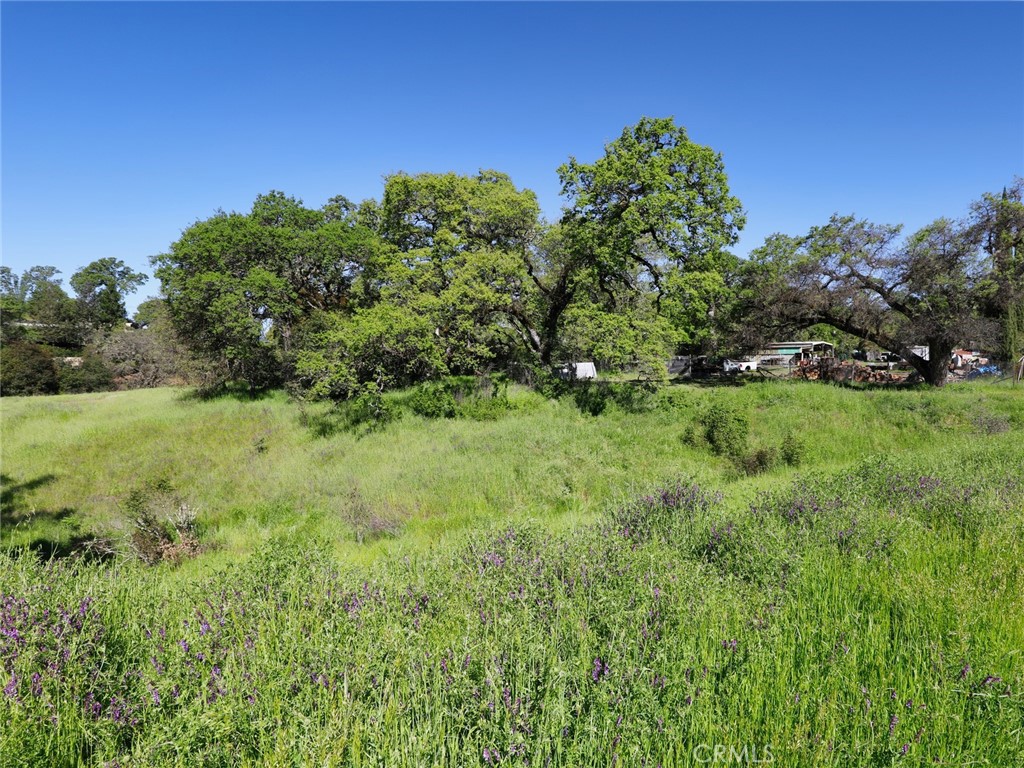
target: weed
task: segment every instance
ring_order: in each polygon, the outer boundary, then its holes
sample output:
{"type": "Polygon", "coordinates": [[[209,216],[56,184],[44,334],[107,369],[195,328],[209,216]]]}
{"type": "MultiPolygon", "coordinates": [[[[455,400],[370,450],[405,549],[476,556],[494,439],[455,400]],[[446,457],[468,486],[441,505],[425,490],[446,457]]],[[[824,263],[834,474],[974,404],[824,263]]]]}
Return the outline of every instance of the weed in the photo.
{"type": "Polygon", "coordinates": [[[357,542],[362,543],[386,537],[393,538],[400,533],[402,526],[401,516],[389,507],[382,510],[374,507],[359,490],[356,486],[352,486],[346,495],[342,506],[341,517],[353,531],[357,542]]]}
{"type": "Polygon", "coordinates": [[[155,565],[161,562],[177,563],[184,559],[194,557],[202,551],[196,513],[174,493],[169,481],[162,479],[141,488],[132,489],[121,506],[129,522],[129,548],[133,555],[147,565],[155,565]]]}

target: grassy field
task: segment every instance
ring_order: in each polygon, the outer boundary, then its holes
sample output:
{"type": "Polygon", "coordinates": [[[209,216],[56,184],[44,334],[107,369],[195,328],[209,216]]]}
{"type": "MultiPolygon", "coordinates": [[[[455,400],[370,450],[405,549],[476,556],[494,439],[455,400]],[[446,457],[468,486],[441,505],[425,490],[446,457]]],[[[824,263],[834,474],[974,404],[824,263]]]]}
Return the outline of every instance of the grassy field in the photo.
{"type": "Polygon", "coordinates": [[[755,489],[773,487],[796,473],[828,472],[873,454],[941,455],[952,449],[988,441],[1024,425],[1024,397],[1007,387],[972,386],[942,391],[856,391],[806,384],[767,382],[738,387],[669,387],[647,412],[627,413],[612,407],[596,418],[580,412],[571,399],[547,400],[526,390],[512,393],[513,413],[494,421],[426,420],[410,414],[369,437],[331,428],[323,406],[301,410],[280,392],[256,402],[226,398],[205,402],[173,389],[38,398],[6,398],[0,402],[5,497],[2,544],[67,543],[89,534],[123,538],[128,520],[125,505],[132,492],[161,484],[197,513],[211,560],[230,562],[283,533],[300,532],[327,540],[346,558],[370,559],[398,547],[418,547],[467,528],[532,520],[554,527],[588,521],[612,504],[663,480],[684,476],[715,486],[742,507],[755,489]],[[687,429],[715,402],[746,414],[751,424],[750,448],[779,446],[787,434],[795,435],[804,447],[798,467],[782,464],[753,479],[738,471],[730,460],[686,439],[687,429]]]}
{"type": "Polygon", "coordinates": [[[322,408],[302,409],[279,394],[257,401],[197,400],[175,390],[2,400],[4,500],[0,562],[1,765],[685,765],[772,762],[782,765],[1024,765],[1024,392],[1001,386],[957,386],[941,391],[848,389],[805,383],[761,382],[714,388],[672,386],[629,413],[612,405],[596,417],[524,390],[511,393],[509,412],[492,421],[428,420],[408,414],[371,435],[344,431],[322,408]],[[183,503],[195,511],[202,554],[177,565],[145,566],[127,556],[134,515],[148,503],[156,515],[183,503]],[[119,554],[106,561],[59,557],[44,565],[31,549],[63,555],[92,536],[111,542],[119,554]],[[750,436],[728,450],[719,443],[732,417],[749,424],[750,436]]]}

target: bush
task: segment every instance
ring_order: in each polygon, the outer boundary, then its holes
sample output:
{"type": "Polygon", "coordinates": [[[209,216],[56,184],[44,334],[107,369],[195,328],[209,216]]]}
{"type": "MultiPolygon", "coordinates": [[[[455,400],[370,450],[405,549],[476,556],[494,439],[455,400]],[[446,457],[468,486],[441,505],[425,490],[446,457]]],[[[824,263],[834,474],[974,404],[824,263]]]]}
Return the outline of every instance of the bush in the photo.
{"type": "Polygon", "coordinates": [[[795,467],[800,465],[803,461],[806,455],[806,446],[802,440],[793,432],[788,432],[784,438],[780,447],[780,457],[787,465],[795,467]]]}
{"type": "Polygon", "coordinates": [[[58,379],[52,358],[36,345],[30,343],[14,342],[0,346],[0,394],[8,396],[25,395],[53,394],[57,392],[59,387],[58,379]]]}
{"type": "Polygon", "coordinates": [[[650,380],[636,383],[630,383],[626,382],[609,385],[612,397],[617,406],[627,413],[642,413],[654,410],[658,405],[657,395],[658,389],[657,385],[650,380]]]}
{"type": "Polygon", "coordinates": [[[583,412],[593,416],[602,414],[611,403],[627,413],[638,413],[649,412],[657,407],[657,386],[651,382],[622,382],[618,383],[591,381],[569,382],[575,404],[583,412]]]}
{"type": "Polygon", "coordinates": [[[743,455],[746,449],[750,428],[749,420],[746,414],[732,407],[722,403],[716,403],[709,408],[701,418],[703,429],[704,437],[714,453],[735,458],[743,455]]]}
{"type": "Polygon", "coordinates": [[[166,328],[152,329],[119,331],[108,334],[98,341],[97,350],[109,368],[113,371],[118,388],[129,389],[161,386],[178,383],[184,379],[181,368],[186,356],[184,351],[178,348],[172,333],[166,328]]]}
{"type": "Polygon", "coordinates": [[[58,366],[58,376],[60,392],[68,394],[102,391],[107,391],[114,388],[113,373],[99,357],[89,355],[83,358],[82,362],[77,366],[64,363],[58,366]]]}
{"type": "Polygon", "coordinates": [[[477,420],[492,420],[513,408],[506,394],[507,381],[503,378],[460,376],[452,376],[439,382],[425,383],[418,386],[406,403],[412,412],[425,418],[467,418],[477,420]]]}
{"type": "Polygon", "coordinates": [[[458,415],[472,420],[481,421],[493,420],[498,418],[514,408],[506,396],[500,395],[489,398],[472,398],[461,403],[458,408],[458,415]]]}
{"type": "Polygon", "coordinates": [[[778,464],[780,456],[779,449],[769,446],[756,449],[749,453],[735,458],[736,466],[747,475],[756,475],[769,471],[778,464]]]}
{"type": "Polygon", "coordinates": [[[123,510],[129,519],[130,529],[129,541],[132,553],[146,565],[155,565],[163,561],[177,563],[183,559],[193,557],[201,552],[197,519],[195,512],[177,496],[167,481],[160,481],[132,491],[123,503],[123,510]]]}
{"type": "Polygon", "coordinates": [[[607,387],[592,381],[575,382],[572,390],[573,400],[579,410],[592,416],[597,416],[604,412],[610,400],[610,393],[607,387]]]}
{"type": "Polygon", "coordinates": [[[388,506],[381,509],[376,509],[354,485],[345,496],[341,511],[341,516],[345,523],[351,527],[357,542],[362,543],[388,537],[395,537],[402,531],[402,516],[388,506]]]}
{"type": "Polygon", "coordinates": [[[436,383],[424,383],[417,387],[408,401],[408,406],[413,413],[420,416],[433,419],[440,418],[454,418],[457,414],[457,405],[453,395],[440,384],[436,383]]]}
{"type": "Polygon", "coordinates": [[[382,389],[373,383],[368,383],[363,386],[358,395],[346,404],[344,412],[348,427],[353,430],[361,430],[368,433],[384,428],[388,424],[400,417],[400,412],[394,404],[384,399],[382,389]]]}

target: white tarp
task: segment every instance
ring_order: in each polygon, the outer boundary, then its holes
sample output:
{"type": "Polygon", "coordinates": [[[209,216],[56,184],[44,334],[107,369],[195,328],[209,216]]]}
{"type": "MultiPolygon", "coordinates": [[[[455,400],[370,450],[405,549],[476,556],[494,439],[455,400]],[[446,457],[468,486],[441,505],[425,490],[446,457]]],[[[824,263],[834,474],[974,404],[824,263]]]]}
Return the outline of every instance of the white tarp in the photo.
{"type": "Polygon", "coordinates": [[[596,379],[597,375],[595,364],[592,362],[580,362],[578,363],[570,363],[563,365],[556,369],[560,378],[564,380],[591,380],[596,379]]]}

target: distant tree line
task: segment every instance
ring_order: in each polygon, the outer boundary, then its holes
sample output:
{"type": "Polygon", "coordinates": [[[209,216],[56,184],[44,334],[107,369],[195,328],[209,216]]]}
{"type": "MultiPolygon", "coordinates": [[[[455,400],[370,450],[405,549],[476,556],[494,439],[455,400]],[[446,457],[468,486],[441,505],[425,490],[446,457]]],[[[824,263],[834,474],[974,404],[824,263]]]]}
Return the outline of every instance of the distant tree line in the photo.
{"type": "Polygon", "coordinates": [[[721,155],[695,142],[671,119],[644,119],[623,131],[592,164],[572,158],[557,169],[565,204],[556,222],[542,220],[535,194],[498,171],[388,176],[382,199],[353,202],[338,195],[316,210],[277,190],[258,197],[248,213],[222,212],[188,226],[167,252],[152,259],[164,296],[139,306],[153,317],[142,335],[119,333],[124,317],[123,297],[146,278],[110,258],[95,262],[71,277],[75,300],[64,294],[52,268],[36,267],[19,277],[3,272],[4,347],[28,343],[66,349],[85,345],[84,330],[94,333],[90,347],[119,382],[145,386],[185,379],[210,388],[236,381],[254,391],[283,384],[305,396],[337,400],[447,376],[512,371],[534,381],[562,361],[593,360],[604,368],[629,368],[651,379],[663,378],[669,354],[754,351],[773,336],[828,332],[850,347],[868,342],[904,355],[930,384],[944,382],[947,351],[964,342],[983,344],[1010,360],[1024,352],[1024,256],[1021,252],[1024,182],[981,198],[963,221],[940,220],[900,241],[900,229],[838,215],[803,236],[772,235],[744,261],[729,252],[745,222],[740,201],[731,194],[721,155]],[[935,350],[927,360],[909,351],[920,344],[935,350]]]}
{"type": "Polygon", "coordinates": [[[17,275],[8,266],[0,267],[0,393],[7,395],[69,393],[199,382],[194,373],[203,367],[177,340],[162,299],[150,299],[140,304],[133,323],[127,320],[124,301],[147,278],[115,258],[101,258],[78,271],[69,279],[74,298],[65,291],[57,268],[39,265],[17,275]]]}

